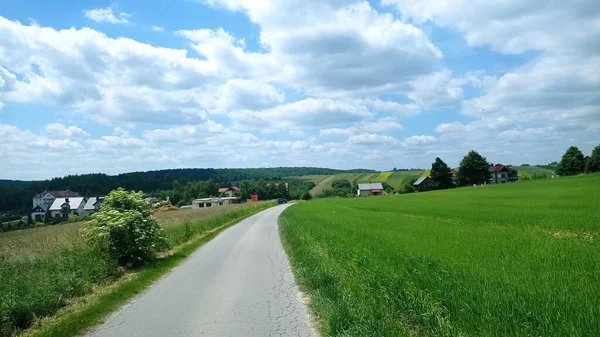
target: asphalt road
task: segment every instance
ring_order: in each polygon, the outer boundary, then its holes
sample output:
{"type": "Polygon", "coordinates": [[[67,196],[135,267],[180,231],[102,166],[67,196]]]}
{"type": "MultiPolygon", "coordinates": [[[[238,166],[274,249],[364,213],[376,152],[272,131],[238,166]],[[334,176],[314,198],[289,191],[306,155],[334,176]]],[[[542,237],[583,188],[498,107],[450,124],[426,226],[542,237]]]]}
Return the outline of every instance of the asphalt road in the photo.
{"type": "Polygon", "coordinates": [[[282,205],[261,212],[229,228],[201,247],[183,263],[143,293],[137,296],[89,334],[90,337],[106,337],[125,336],[129,337],[206,336],[317,336],[310,320],[307,308],[302,301],[279,237],[277,220],[282,211],[290,205],[282,205]]]}

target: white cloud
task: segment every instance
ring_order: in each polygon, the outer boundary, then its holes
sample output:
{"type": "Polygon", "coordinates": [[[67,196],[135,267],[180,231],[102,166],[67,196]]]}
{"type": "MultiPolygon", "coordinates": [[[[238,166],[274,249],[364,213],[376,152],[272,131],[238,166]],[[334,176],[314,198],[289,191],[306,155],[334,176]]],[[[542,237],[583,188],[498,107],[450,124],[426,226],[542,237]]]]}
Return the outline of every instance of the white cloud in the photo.
{"type": "Polygon", "coordinates": [[[53,123],[46,125],[45,130],[49,135],[54,136],[58,136],[70,138],[71,137],[82,137],[89,136],[89,134],[81,128],[76,126],[67,126],[63,124],[59,123],[53,123]]]}
{"type": "Polygon", "coordinates": [[[162,32],[164,31],[164,27],[155,25],[152,25],[151,27],[153,31],[158,32],[162,32]]]}
{"type": "Polygon", "coordinates": [[[303,100],[281,105],[270,109],[257,111],[242,110],[233,112],[229,115],[238,127],[263,128],[269,130],[280,130],[294,128],[311,128],[340,125],[356,122],[372,117],[373,113],[364,106],[358,105],[354,102],[322,98],[317,99],[313,98],[308,98],[303,100]]]}
{"type": "Polygon", "coordinates": [[[274,80],[286,84],[315,95],[326,93],[329,95],[347,92],[362,92],[376,94],[393,91],[404,87],[413,79],[430,71],[442,57],[440,50],[432,44],[424,33],[418,28],[395,19],[392,15],[377,12],[366,1],[348,0],[340,0],[309,2],[297,0],[260,2],[252,1],[213,0],[207,3],[221,5],[232,10],[245,11],[251,20],[261,27],[260,42],[269,50],[269,54],[283,69],[274,80]]]}
{"type": "Polygon", "coordinates": [[[404,139],[403,142],[406,146],[419,146],[432,144],[437,142],[437,138],[436,138],[432,136],[422,135],[416,135],[404,139]]]}
{"type": "Polygon", "coordinates": [[[128,19],[132,17],[130,14],[123,12],[116,12],[118,13],[113,12],[113,7],[110,6],[105,8],[98,8],[84,11],[84,14],[87,18],[96,22],[105,22],[115,24],[129,23],[128,19]]]}

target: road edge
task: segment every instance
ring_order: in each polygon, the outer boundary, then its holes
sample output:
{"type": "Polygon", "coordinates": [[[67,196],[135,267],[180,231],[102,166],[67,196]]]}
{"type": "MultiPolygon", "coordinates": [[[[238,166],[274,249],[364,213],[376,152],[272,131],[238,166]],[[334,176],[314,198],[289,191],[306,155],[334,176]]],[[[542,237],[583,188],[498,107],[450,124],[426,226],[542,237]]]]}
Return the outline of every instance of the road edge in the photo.
{"type": "Polygon", "coordinates": [[[201,246],[210,241],[227,228],[231,227],[248,218],[278,205],[272,204],[226,223],[175,248],[171,254],[137,271],[128,273],[119,280],[105,287],[100,287],[90,295],[79,298],[53,315],[42,319],[30,328],[19,333],[17,337],[73,337],[81,335],[100,323],[107,317],[164,276],[190,256],[201,246]]]}

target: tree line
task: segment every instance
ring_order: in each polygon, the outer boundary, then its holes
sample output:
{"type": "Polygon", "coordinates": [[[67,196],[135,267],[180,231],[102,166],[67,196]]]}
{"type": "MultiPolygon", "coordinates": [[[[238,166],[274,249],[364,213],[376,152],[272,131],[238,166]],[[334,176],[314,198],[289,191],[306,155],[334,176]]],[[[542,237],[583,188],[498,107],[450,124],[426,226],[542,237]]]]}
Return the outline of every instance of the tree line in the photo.
{"type": "Polygon", "coordinates": [[[0,180],[0,211],[11,211],[15,214],[21,214],[29,212],[32,206],[32,197],[36,194],[46,190],[64,190],[68,189],[78,192],[84,196],[101,196],[106,195],[111,191],[120,187],[130,190],[143,191],[147,194],[159,194],[164,190],[172,190],[175,180],[184,185],[191,182],[212,180],[216,185],[227,186],[234,182],[240,182],[246,180],[279,180],[283,177],[311,175],[330,175],[344,173],[375,173],[375,170],[358,169],[352,170],[344,170],[310,167],[278,167],[276,168],[219,169],[208,168],[204,169],[177,169],[126,173],[115,175],[110,175],[98,173],[94,174],[72,175],[41,181],[24,181],[0,180]]]}

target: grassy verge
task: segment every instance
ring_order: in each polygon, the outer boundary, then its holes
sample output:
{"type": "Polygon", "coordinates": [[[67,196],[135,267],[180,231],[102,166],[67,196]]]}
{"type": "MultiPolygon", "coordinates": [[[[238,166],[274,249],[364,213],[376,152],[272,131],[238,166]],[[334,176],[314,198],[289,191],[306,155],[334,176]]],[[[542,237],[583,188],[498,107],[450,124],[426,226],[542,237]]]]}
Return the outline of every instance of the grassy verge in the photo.
{"type": "MultiPolygon", "coordinates": [[[[128,299],[144,288],[192,253],[195,249],[227,227],[249,216],[274,205],[273,201],[199,213],[178,213],[186,211],[171,212],[167,215],[157,215],[164,227],[170,242],[175,248],[169,254],[152,264],[134,272],[123,272],[109,256],[100,256],[83,242],[76,232],[66,231],[57,231],[54,239],[42,239],[30,248],[35,254],[17,254],[9,255],[6,250],[0,257],[0,304],[0,335],[9,336],[29,327],[33,324],[34,328],[21,333],[25,336],[74,336],[83,329],[93,325],[128,299]],[[50,318],[38,319],[45,316],[50,318]]],[[[35,235],[31,231],[28,235],[35,235]]]]}
{"type": "Polygon", "coordinates": [[[285,211],[280,221],[283,240],[298,282],[311,299],[310,305],[320,322],[321,334],[329,336],[591,336],[600,331],[600,216],[600,175],[539,181],[376,198],[326,199],[300,204],[285,211]]]}

